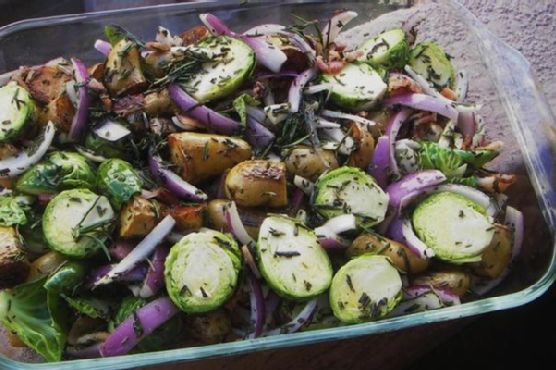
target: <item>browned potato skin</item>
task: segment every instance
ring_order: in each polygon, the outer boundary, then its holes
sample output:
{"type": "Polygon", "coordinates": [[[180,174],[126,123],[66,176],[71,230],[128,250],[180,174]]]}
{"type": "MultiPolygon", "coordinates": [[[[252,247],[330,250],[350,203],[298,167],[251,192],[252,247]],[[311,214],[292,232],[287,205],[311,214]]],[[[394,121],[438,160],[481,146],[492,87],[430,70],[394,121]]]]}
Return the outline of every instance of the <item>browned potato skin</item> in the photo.
{"type": "Polygon", "coordinates": [[[176,227],[181,231],[194,231],[198,230],[203,227],[204,222],[207,211],[207,204],[205,203],[195,205],[179,205],[168,209],[166,213],[170,215],[175,219],[176,223],[176,227]]]}
{"type": "Polygon", "coordinates": [[[183,179],[193,184],[198,184],[223,173],[228,169],[243,161],[247,160],[252,156],[251,146],[245,141],[241,139],[232,137],[218,135],[189,132],[180,132],[168,136],[168,143],[170,150],[170,160],[181,169],[180,173],[183,179]]]}
{"type": "MultiPolygon", "coordinates": [[[[208,223],[211,228],[222,231],[225,231],[225,222],[224,209],[230,205],[231,201],[227,199],[216,199],[209,201],[207,209],[208,223]]],[[[256,239],[258,238],[259,228],[267,214],[266,212],[250,209],[243,209],[239,208],[238,212],[243,222],[244,227],[247,232],[252,238],[256,239]],[[251,213],[251,218],[260,218],[260,222],[256,225],[248,224],[243,216],[248,212],[251,213]]]]}
{"type": "Polygon", "coordinates": [[[334,152],[330,150],[315,149],[307,146],[297,146],[290,151],[285,159],[286,167],[289,175],[298,175],[308,179],[314,182],[323,173],[328,170],[338,168],[339,165],[334,152]]]}
{"type": "Polygon", "coordinates": [[[353,242],[351,246],[346,249],[346,255],[349,257],[355,257],[366,253],[383,255],[389,257],[393,265],[401,271],[410,274],[417,274],[426,270],[429,265],[429,261],[421,258],[414,253],[406,246],[398,242],[376,234],[364,234],[357,237],[353,242]]]}
{"type": "Polygon", "coordinates": [[[353,122],[350,127],[351,132],[357,149],[351,153],[348,161],[348,165],[364,169],[368,167],[371,161],[374,152],[375,144],[374,138],[367,128],[360,124],[355,122],[353,122]]]}
{"type": "Polygon", "coordinates": [[[205,38],[210,36],[208,29],[204,26],[196,26],[185,31],[180,34],[180,38],[182,38],[184,46],[197,43],[205,38]]]}
{"type": "Polygon", "coordinates": [[[13,178],[0,178],[0,187],[6,188],[8,189],[12,189],[13,187],[13,178]]]}
{"type": "Polygon", "coordinates": [[[469,289],[471,282],[471,278],[469,274],[461,271],[445,271],[441,272],[432,272],[416,277],[412,282],[417,285],[429,285],[436,288],[447,288],[459,297],[463,296],[469,289]]]}
{"type": "Polygon", "coordinates": [[[500,276],[510,263],[512,251],[512,231],[506,226],[498,224],[495,224],[495,232],[492,240],[490,244],[483,252],[481,261],[470,264],[473,272],[477,275],[491,279],[494,279],[500,276]]]}
{"type": "Polygon", "coordinates": [[[173,108],[172,102],[170,98],[168,89],[161,89],[163,90],[153,92],[145,95],[144,101],[144,105],[145,111],[149,114],[154,116],[159,114],[172,112],[173,108]]]}
{"type": "Polygon", "coordinates": [[[72,122],[75,111],[73,105],[71,101],[67,95],[62,95],[57,98],[49,102],[47,106],[47,120],[52,121],[61,131],[65,132],[69,132],[72,122]]]}
{"type": "Polygon", "coordinates": [[[142,71],[140,59],[140,54],[138,49],[135,45],[129,46],[133,42],[123,39],[112,48],[106,63],[104,77],[105,85],[112,94],[117,96],[127,94],[133,94],[141,91],[149,85],[142,71]]]}
{"type": "Polygon", "coordinates": [[[57,98],[65,91],[65,85],[72,77],[62,72],[54,65],[44,65],[30,71],[25,80],[29,92],[33,98],[40,103],[47,104],[48,102],[57,98]]]}
{"type": "Polygon", "coordinates": [[[135,237],[147,235],[157,224],[160,212],[158,202],[135,196],[126,203],[123,207],[120,216],[120,237],[135,237]]]}
{"type": "Polygon", "coordinates": [[[186,325],[188,333],[192,336],[205,344],[213,344],[223,342],[231,331],[231,322],[229,314],[225,311],[220,309],[206,313],[195,315],[188,315],[186,319],[186,325]]]}
{"type": "Polygon", "coordinates": [[[16,231],[13,227],[4,226],[0,226],[0,289],[10,288],[25,281],[28,275],[30,266],[25,254],[21,247],[20,239],[16,231]]]}
{"type": "Polygon", "coordinates": [[[286,171],[286,166],[284,162],[257,160],[241,162],[232,168],[226,178],[225,183],[225,192],[227,197],[234,200],[238,206],[249,207],[253,207],[266,206],[274,208],[285,207],[288,203],[287,194],[286,171]]]}
{"type": "Polygon", "coordinates": [[[88,68],[88,71],[91,77],[94,78],[99,81],[102,81],[103,79],[105,67],[104,63],[96,63],[88,68]]]}

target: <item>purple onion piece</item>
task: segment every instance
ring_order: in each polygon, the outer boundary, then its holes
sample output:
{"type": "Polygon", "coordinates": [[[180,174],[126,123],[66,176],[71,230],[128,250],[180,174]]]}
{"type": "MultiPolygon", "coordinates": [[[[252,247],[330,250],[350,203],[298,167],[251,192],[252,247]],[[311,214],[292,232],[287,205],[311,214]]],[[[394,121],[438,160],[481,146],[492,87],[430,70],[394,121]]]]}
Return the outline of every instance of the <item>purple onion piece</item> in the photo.
{"type": "Polygon", "coordinates": [[[198,103],[195,99],[190,96],[177,84],[171,84],[169,87],[170,96],[173,102],[185,113],[206,126],[209,130],[226,135],[232,135],[237,134],[240,130],[240,125],[239,123],[212,110],[205,106],[198,103]]]}
{"type": "Polygon", "coordinates": [[[255,259],[248,246],[247,245],[243,245],[241,249],[243,257],[245,262],[249,267],[251,271],[255,276],[256,278],[260,278],[262,276],[259,270],[255,261],[255,259]]]}
{"type": "Polygon", "coordinates": [[[322,32],[323,36],[324,44],[329,45],[335,42],[335,40],[340,33],[343,27],[349,23],[353,19],[357,16],[357,13],[353,11],[343,11],[338,13],[331,17],[329,21],[325,27],[322,32]]]}
{"type": "Polygon", "coordinates": [[[412,111],[409,109],[401,109],[400,111],[394,114],[390,120],[386,129],[386,135],[389,139],[389,145],[390,167],[390,173],[396,177],[400,177],[400,172],[395,155],[395,145],[397,136],[402,125],[406,122],[410,115],[412,111]]]}
{"type": "Polygon", "coordinates": [[[394,210],[399,212],[402,202],[407,203],[424,192],[432,186],[435,186],[440,184],[446,180],[446,176],[441,172],[437,170],[425,170],[407,175],[389,186],[388,185],[387,192],[390,198],[389,206],[394,210]]]}
{"type": "Polygon", "coordinates": [[[290,322],[278,328],[263,333],[264,336],[268,336],[280,334],[293,333],[298,331],[305,325],[310,322],[313,315],[317,307],[318,299],[314,298],[307,302],[305,306],[297,316],[293,318],[290,322]]]}
{"type": "MultiPolygon", "coordinates": [[[[113,281],[124,283],[135,283],[140,282],[144,280],[146,276],[148,268],[147,265],[142,263],[143,264],[139,264],[130,270],[126,272],[115,277],[113,281]]],[[[109,264],[100,266],[92,270],[89,274],[86,281],[86,286],[92,286],[101,279],[109,273],[116,265],[109,264]]]]}
{"type": "Polygon", "coordinates": [[[463,134],[464,138],[468,138],[473,139],[476,131],[476,120],[474,112],[460,112],[459,117],[457,121],[457,127],[462,134],[463,134]]]}
{"type": "Polygon", "coordinates": [[[378,138],[374,153],[370,164],[367,169],[367,173],[374,177],[378,184],[381,188],[385,189],[388,184],[390,168],[390,151],[389,138],[386,136],[382,136],[378,138]]]}
{"type": "Polygon", "coordinates": [[[86,128],[88,117],[89,101],[87,84],[89,79],[89,74],[85,65],[79,60],[75,58],[71,59],[73,66],[76,84],[78,87],[79,98],[76,112],[73,118],[68,137],[69,140],[75,142],[81,138],[86,128]]]}
{"type": "Polygon", "coordinates": [[[405,217],[400,217],[398,216],[391,222],[387,232],[388,237],[405,245],[414,253],[421,258],[426,259],[434,256],[434,251],[426,246],[415,234],[412,225],[411,220],[405,217]]]}
{"type": "Polygon", "coordinates": [[[250,289],[249,290],[251,313],[251,320],[255,326],[254,337],[258,337],[262,334],[265,321],[265,304],[261,287],[259,282],[256,278],[252,276],[248,276],[250,289]]]}
{"type": "Polygon", "coordinates": [[[295,187],[292,192],[290,202],[290,215],[296,216],[295,215],[301,207],[302,204],[304,199],[305,193],[300,188],[296,187],[295,187]]]}
{"type": "Polygon", "coordinates": [[[112,49],[112,47],[110,43],[106,41],[99,39],[98,38],[95,42],[94,46],[97,51],[106,56],[108,56],[110,53],[112,49]]]}
{"type": "Polygon", "coordinates": [[[118,261],[122,260],[124,258],[132,251],[136,244],[132,242],[125,240],[119,240],[112,243],[108,248],[109,253],[111,257],[118,261]]]}
{"type": "Polygon", "coordinates": [[[265,304],[265,312],[266,322],[268,323],[270,320],[274,312],[278,307],[281,301],[281,298],[275,293],[271,290],[268,290],[267,297],[266,295],[264,306],[265,304]]]}
{"type": "Polygon", "coordinates": [[[383,100],[383,104],[388,107],[403,106],[419,110],[430,112],[434,112],[453,120],[455,122],[457,122],[459,113],[455,106],[449,102],[444,100],[427,95],[418,93],[409,93],[407,94],[402,94],[393,96],[383,100]]]}
{"type": "Polygon", "coordinates": [[[145,298],[149,298],[156,295],[164,285],[164,279],[165,261],[169,253],[169,249],[165,246],[159,245],[154,252],[142,286],[139,292],[139,296],[145,298]]]}
{"type": "Polygon", "coordinates": [[[203,191],[183,180],[180,176],[165,168],[160,157],[156,154],[151,154],[148,159],[149,171],[154,178],[163,182],[166,187],[177,197],[185,200],[198,201],[202,201],[207,199],[207,195],[203,191]]]}
{"type": "Polygon", "coordinates": [[[168,297],[161,297],[140,308],[132,315],[131,315],[119,325],[114,330],[101,346],[100,353],[102,357],[107,357],[123,355],[129,352],[142,339],[147,336],[163,324],[172,318],[179,310],[171,301],[168,297]],[[141,328],[140,332],[137,328],[141,328]]]}
{"type": "Polygon", "coordinates": [[[263,149],[268,147],[274,141],[275,135],[267,128],[252,117],[253,116],[247,115],[247,125],[245,135],[248,142],[254,147],[259,149],[263,149]]]}
{"type": "Polygon", "coordinates": [[[288,94],[288,100],[290,107],[291,112],[298,112],[300,104],[302,97],[302,93],[303,89],[308,82],[316,76],[317,72],[315,68],[309,68],[303,72],[293,80],[288,94]]]}

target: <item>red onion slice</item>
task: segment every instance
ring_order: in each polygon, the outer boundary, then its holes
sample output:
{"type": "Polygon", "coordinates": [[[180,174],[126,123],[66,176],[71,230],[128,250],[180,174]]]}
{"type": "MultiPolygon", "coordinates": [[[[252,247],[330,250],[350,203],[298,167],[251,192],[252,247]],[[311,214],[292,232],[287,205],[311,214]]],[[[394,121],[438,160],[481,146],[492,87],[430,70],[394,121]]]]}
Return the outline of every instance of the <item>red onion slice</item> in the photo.
{"type": "Polygon", "coordinates": [[[214,111],[203,105],[200,105],[195,99],[190,96],[177,84],[171,84],[169,87],[170,96],[173,102],[185,113],[202,123],[209,129],[222,134],[229,135],[233,135],[240,131],[241,125],[237,122],[214,111]]]}
{"type": "Polygon", "coordinates": [[[143,283],[137,295],[144,298],[149,298],[156,295],[164,285],[164,280],[165,260],[169,253],[169,249],[165,246],[159,245],[155,250],[151,259],[147,273],[143,283]]]}
{"type": "Polygon", "coordinates": [[[140,308],[120,324],[115,329],[108,337],[101,346],[100,353],[103,357],[117,356],[127,354],[142,339],[147,336],[179,312],[178,308],[174,305],[168,297],[161,297],[140,308]],[[136,328],[141,327],[140,333],[136,328]]]}
{"type": "Polygon", "coordinates": [[[258,268],[252,253],[247,245],[243,245],[241,249],[244,260],[251,270],[254,275],[257,279],[261,277],[262,276],[258,268]]]}
{"type": "Polygon", "coordinates": [[[399,211],[401,206],[407,204],[417,196],[423,194],[424,191],[432,186],[438,185],[447,180],[446,176],[441,172],[437,170],[427,170],[409,174],[387,187],[387,192],[390,198],[390,202],[389,204],[392,209],[399,211]]]}
{"type": "Polygon", "coordinates": [[[455,107],[453,102],[444,101],[438,98],[423,94],[415,93],[411,93],[407,94],[402,94],[390,97],[384,100],[383,99],[383,104],[389,107],[404,106],[419,110],[431,112],[435,112],[448,118],[457,121],[459,113],[455,107]]]}
{"type": "Polygon", "coordinates": [[[474,112],[460,112],[459,118],[457,122],[457,126],[459,130],[465,138],[472,140],[475,134],[476,130],[476,121],[474,112]]]}
{"type": "Polygon", "coordinates": [[[255,328],[254,337],[258,337],[262,334],[264,326],[265,320],[265,305],[264,299],[259,281],[253,276],[248,276],[249,284],[249,290],[251,313],[251,320],[254,324],[255,328]]]}
{"type": "Polygon", "coordinates": [[[89,79],[89,74],[85,65],[79,60],[73,57],[71,60],[73,66],[76,83],[78,87],[79,97],[76,113],[74,115],[68,137],[69,140],[74,142],[79,140],[83,134],[86,128],[88,118],[89,100],[87,83],[89,79]]]}
{"type": "Polygon", "coordinates": [[[329,21],[325,27],[322,32],[323,36],[323,40],[327,46],[334,43],[337,37],[342,30],[342,28],[358,15],[355,11],[343,11],[331,17],[329,21]]]}
{"type": "Polygon", "coordinates": [[[302,92],[306,84],[312,79],[316,76],[317,72],[315,68],[309,68],[294,79],[289,90],[288,97],[288,101],[290,105],[290,112],[298,112],[302,97],[302,92]]]}
{"type": "Polygon", "coordinates": [[[154,178],[161,180],[164,184],[176,197],[187,200],[196,201],[202,201],[207,199],[207,195],[203,191],[183,180],[180,176],[165,168],[160,157],[155,154],[150,155],[148,160],[149,164],[149,171],[154,178]]]}
{"type": "Polygon", "coordinates": [[[299,189],[303,191],[306,195],[311,196],[313,192],[314,188],[314,183],[307,179],[301,176],[297,175],[295,175],[293,180],[293,184],[299,189]]]}
{"type": "Polygon", "coordinates": [[[275,135],[267,128],[256,120],[249,114],[247,117],[247,125],[245,133],[246,138],[249,143],[256,148],[261,149],[267,148],[275,140],[275,135]]]}
{"type": "Polygon", "coordinates": [[[433,250],[428,247],[415,235],[412,224],[410,219],[406,217],[396,217],[391,223],[388,229],[387,234],[389,237],[405,245],[418,256],[423,259],[433,258],[435,254],[433,250]]]}
{"type": "Polygon", "coordinates": [[[311,318],[315,311],[317,306],[318,300],[317,298],[314,298],[307,302],[307,303],[300,313],[295,317],[288,323],[278,328],[263,333],[263,336],[270,336],[274,335],[281,334],[293,333],[299,331],[303,326],[311,321],[311,318]]]}
{"type": "Polygon", "coordinates": [[[7,158],[0,160],[0,178],[13,177],[21,174],[28,170],[33,165],[42,159],[42,158],[46,153],[52,142],[55,136],[56,129],[54,124],[50,121],[49,121],[43,133],[33,142],[32,146],[35,150],[23,150],[7,158]]]}
{"type": "Polygon", "coordinates": [[[386,136],[382,136],[378,138],[374,153],[370,164],[367,169],[367,173],[374,177],[379,186],[384,189],[387,188],[390,169],[390,149],[389,138],[386,136]]]}
{"type": "Polygon", "coordinates": [[[106,56],[108,56],[110,53],[112,49],[112,47],[110,43],[106,41],[99,39],[98,39],[95,41],[94,48],[102,54],[106,56]]]}
{"type": "Polygon", "coordinates": [[[231,201],[228,206],[225,207],[224,212],[224,216],[229,230],[233,236],[237,239],[243,244],[249,247],[253,248],[256,244],[255,240],[247,233],[239,215],[235,202],[231,201]]]}
{"type": "Polygon", "coordinates": [[[106,275],[94,284],[96,286],[110,284],[116,276],[120,275],[132,269],[140,262],[144,261],[171,231],[175,224],[175,220],[168,214],[135,248],[106,275]]]}
{"type": "Polygon", "coordinates": [[[400,172],[395,155],[395,145],[398,134],[401,127],[407,120],[411,114],[412,110],[405,108],[399,111],[392,116],[387,126],[386,131],[386,135],[389,139],[389,145],[390,167],[390,174],[396,177],[396,178],[400,176],[400,172]]]}

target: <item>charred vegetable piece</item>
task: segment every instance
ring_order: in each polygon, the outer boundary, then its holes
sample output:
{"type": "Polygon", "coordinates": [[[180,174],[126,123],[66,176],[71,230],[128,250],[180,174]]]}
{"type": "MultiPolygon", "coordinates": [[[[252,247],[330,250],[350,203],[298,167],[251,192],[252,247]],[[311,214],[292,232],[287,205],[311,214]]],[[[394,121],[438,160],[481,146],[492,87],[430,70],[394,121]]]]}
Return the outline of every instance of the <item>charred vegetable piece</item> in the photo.
{"type": "Polygon", "coordinates": [[[21,192],[28,194],[37,195],[47,193],[53,193],[62,190],[72,188],[85,188],[94,189],[96,181],[95,173],[87,161],[82,155],[72,152],[56,151],[49,154],[46,159],[36,164],[19,178],[16,184],[16,189],[21,192]]]}
{"type": "Polygon", "coordinates": [[[44,233],[49,247],[67,256],[77,258],[85,258],[104,248],[104,242],[107,237],[107,232],[114,220],[115,214],[107,198],[96,194],[87,189],[74,189],[61,192],[48,203],[42,221],[44,233]]]}
{"type": "Polygon", "coordinates": [[[396,28],[384,32],[371,39],[364,42],[359,48],[363,53],[363,56],[359,59],[368,63],[375,67],[382,67],[388,69],[402,69],[407,62],[409,55],[409,47],[404,30],[400,28],[396,28]]]}
{"type": "Polygon", "coordinates": [[[97,176],[97,184],[99,191],[107,196],[110,200],[114,207],[118,209],[134,195],[140,192],[143,185],[143,181],[130,163],[119,159],[111,159],[101,163],[98,169],[97,176]]]}
{"type": "Polygon", "coordinates": [[[24,252],[21,248],[21,241],[14,227],[4,226],[0,226],[0,289],[12,288],[12,287],[25,281],[29,272],[29,263],[24,252]]]}
{"type": "Polygon", "coordinates": [[[329,300],[334,316],[345,323],[357,323],[379,319],[392,311],[402,298],[402,281],[399,273],[390,263],[388,257],[373,255],[364,255],[351,260],[341,267],[339,271],[335,274],[330,287],[329,300]]]}
{"type": "Polygon", "coordinates": [[[447,289],[458,296],[463,296],[469,290],[471,283],[471,279],[469,274],[461,271],[441,271],[437,272],[430,272],[415,278],[412,282],[417,285],[428,285],[435,288],[443,289],[447,289]]]}
{"type": "Polygon", "coordinates": [[[36,111],[35,105],[29,93],[23,88],[19,86],[13,81],[7,85],[0,88],[0,143],[6,142],[19,136],[34,118],[36,111]]]}
{"type": "Polygon", "coordinates": [[[220,309],[202,314],[189,315],[186,322],[187,326],[187,331],[191,336],[205,344],[214,344],[223,342],[231,332],[232,328],[230,316],[227,312],[222,309],[220,309]]]}
{"type": "Polygon", "coordinates": [[[339,74],[335,75],[322,75],[323,82],[329,84],[331,93],[330,97],[331,101],[340,107],[356,112],[369,109],[376,105],[377,102],[382,99],[387,90],[387,86],[380,74],[375,71],[370,65],[363,63],[349,63],[344,66],[339,74]]]}
{"type": "Polygon", "coordinates": [[[425,77],[428,81],[433,83],[438,88],[448,87],[452,88],[455,82],[455,71],[450,61],[450,57],[437,43],[430,41],[425,41],[416,45],[410,54],[409,64],[415,72],[425,77]]]}
{"type": "Polygon", "coordinates": [[[183,205],[178,205],[171,208],[167,211],[174,219],[176,222],[176,226],[179,230],[184,231],[197,231],[203,226],[207,209],[207,205],[205,202],[201,204],[183,205]]]}
{"type": "Polygon", "coordinates": [[[256,249],[259,268],[261,273],[269,285],[275,292],[284,297],[294,299],[306,299],[319,295],[328,289],[332,278],[332,269],[330,261],[326,252],[319,244],[315,233],[295,220],[280,216],[272,216],[265,219],[260,230],[256,249]]]}
{"type": "Polygon", "coordinates": [[[314,181],[323,173],[329,170],[337,168],[339,165],[334,152],[330,150],[316,149],[306,146],[297,146],[290,150],[284,160],[286,164],[287,170],[289,175],[298,175],[308,179],[314,181]]]}
{"type": "Polygon", "coordinates": [[[352,137],[355,143],[355,150],[351,153],[347,165],[360,168],[364,170],[368,167],[371,162],[375,146],[375,140],[368,126],[355,122],[350,125],[351,138],[352,137]]]}
{"type": "Polygon", "coordinates": [[[251,157],[252,153],[250,145],[244,140],[237,138],[218,135],[187,132],[172,134],[168,136],[168,143],[170,150],[170,160],[181,169],[180,173],[183,179],[192,184],[197,184],[221,174],[226,170],[243,161],[247,160],[251,157]]]}
{"type": "Polygon", "coordinates": [[[439,192],[431,195],[418,204],[413,214],[413,225],[417,236],[430,248],[434,250],[436,256],[443,260],[462,263],[480,260],[480,256],[484,249],[488,247],[493,237],[495,228],[489,219],[484,208],[478,204],[461,195],[450,192],[439,192]]]}
{"type": "Polygon", "coordinates": [[[165,263],[165,282],[171,300],[182,310],[187,313],[198,313],[211,311],[217,308],[230,298],[235,289],[242,263],[240,250],[234,239],[227,235],[216,231],[207,229],[201,232],[186,235],[176,244],[171,248],[170,253],[165,263]]]}
{"type": "Polygon", "coordinates": [[[481,256],[481,261],[474,263],[471,265],[473,273],[477,275],[492,279],[496,279],[504,272],[511,260],[512,254],[512,231],[506,226],[498,224],[494,224],[494,235],[490,244],[483,252],[481,256]]]}
{"type": "Polygon", "coordinates": [[[212,61],[203,64],[202,71],[194,76],[187,82],[181,85],[185,91],[200,103],[204,103],[221,98],[230,94],[242,85],[251,74],[255,66],[255,53],[249,46],[239,39],[222,36],[217,37],[211,37],[203,40],[196,45],[196,48],[210,56],[212,61]]]}
{"type": "Polygon", "coordinates": [[[226,178],[225,185],[226,196],[234,200],[240,206],[248,207],[267,206],[274,208],[284,207],[288,204],[287,194],[286,165],[282,162],[259,160],[243,161],[232,168],[226,178]]]}
{"type": "Polygon", "coordinates": [[[372,177],[357,168],[345,166],[326,173],[319,178],[315,185],[315,190],[313,198],[313,206],[319,214],[329,219],[344,214],[351,213],[355,215],[358,224],[362,226],[369,227],[381,222],[385,216],[388,205],[389,199],[388,195],[380,188],[372,177]]]}
{"type": "Polygon", "coordinates": [[[377,234],[362,234],[355,239],[351,245],[345,250],[348,257],[356,257],[365,254],[370,254],[383,255],[388,257],[393,265],[401,272],[411,274],[416,274],[425,271],[429,265],[429,261],[418,256],[407,247],[400,243],[377,234]]]}
{"type": "Polygon", "coordinates": [[[63,70],[71,66],[67,60],[60,59],[48,63],[37,68],[33,68],[26,77],[25,80],[26,85],[31,95],[37,102],[46,104],[54,100],[64,94],[68,82],[71,82],[72,76],[64,71],[63,70]]]}
{"type": "Polygon", "coordinates": [[[112,94],[117,96],[122,95],[136,93],[142,91],[147,85],[147,81],[143,73],[141,65],[141,59],[138,47],[134,42],[125,38],[115,44],[109,54],[106,62],[104,78],[106,86],[112,94]]]}
{"type": "Polygon", "coordinates": [[[26,197],[1,196],[0,199],[0,225],[8,226],[17,225],[23,225],[27,223],[28,219],[26,213],[29,207],[27,201],[26,197]]]}
{"type": "Polygon", "coordinates": [[[120,237],[137,237],[147,235],[158,223],[160,216],[160,207],[157,201],[142,198],[138,196],[133,196],[122,208],[120,215],[120,237]]]}

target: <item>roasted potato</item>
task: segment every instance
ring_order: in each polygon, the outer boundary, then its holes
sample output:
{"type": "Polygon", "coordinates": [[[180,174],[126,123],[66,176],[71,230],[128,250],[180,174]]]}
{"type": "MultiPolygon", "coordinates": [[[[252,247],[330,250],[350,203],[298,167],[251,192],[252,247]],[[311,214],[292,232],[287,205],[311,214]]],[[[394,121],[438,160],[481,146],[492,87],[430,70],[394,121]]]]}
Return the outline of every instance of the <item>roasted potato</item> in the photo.
{"type": "Polygon", "coordinates": [[[237,205],[247,207],[268,206],[274,208],[285,207],[288,203],[286,177],[286,166],[284,162],[259,160],[251,160],[242,162],[233,167],[226,177],[225,184],[225,192],[227,197],[236,201],[237,205]]]}
{"type": "Polygon", "coordinates": [[[197,26],[183,32],[179,36],[183,41],[183,45],[186,46],[191,44],[195,44],[204,39],[210,36],[210,34],[205,26],[197,26]]]}
{"type": "Polygon", "coordinates": [[[49,65],[47,64],[31,70],[28,74],[25,79],[28,90],[32,97],[37,101],[41,103],[46,104],[62,95],[66,87],[66,83],[72,79],[71,75],[67,74],[55,65],[49,65]]]}
{"type": "Polygon", "coordinates": [[[154,116],[164,113],[168,113],[172,111],[173,106],[172,102],[170,98],[168,89],[161,89],[163,90],[155,91],[145,95],[144,102],[144,108],[147,113],[154,116]]]}
{"type": "Polygon", "coordinates": [[[226,170],[241,162],[250,158],[252,154],[250,145],[242,139],[231,137],[218,135],[189,132],[180,132],[168,136],[168,143],[170,150],[170,158],[173,163],[181,168],[181,176],[187,181],[193,184],[197,184],[221,174],[226,170]]]}
{"type": "Polygon", "coordinates": [[[351,245],[346,250],[347,257],[353,257],[368,253],[383,255],[389,257],[393,265],[401,271],[410,274],[415,274],[420,273],[426,270],[429,264],[428,260],[420,258],[407,247],[399,242],[392,240],[376,234],[363,234],[356,238],[351,245]]]}
{"type": "Polygon", "coordinates": [[[21,244],[19,236],[14,228],[6,226],[0,226],[0,289],[10,288],[25,281],[29,272],[29,263],[24,252],[21,248],[21,244]]]}
{"type": "Polygon", "coordinates": [[[141,67],[140,53],[136,45],[131,40],[123,39],[115,45],[114,45],[106,61],[104,77],[105,85],[112,94],[117,96],[127,94],[133,94],[142,91],[148,84],[141,67]]]}
{"type": "Polygon", "coordinates": [[[231,322],[229,314],[225,311],[221,309],[201,314],[187,316],[186,325],[189,334],[198,340],[206,344],[213,344],[222,342],[228,335],[231,331],[231,322]]]}
{"type": "Polygon", "coordinates": [[[148,200],[135,195],[134,197],[123,206],[120,216],[120,237],[134,237],[147,235],[156,225],[158,221],[160,212],[158,203],[154,200],[148,200]]]}
{"type": "Polygon", "coordinates": [[[473,273],[490,279],[494,279],[500,276],[510,263],[512,251],[512,231],[506,226],[498,224],[495,224],[495,232],[492,240],[489,246],[483,251],[481,260],[482,261],[470,264],[472,268],[473,273]]]}
{"type": "Polygon", "coordinates": [[[91,77],[99,81],[102,81],[103,79],[105,67],[106,66],[102,63],[96,63],[88,68],[88,71],[91,77]]]}
{"type": "Polygon", "coordinates": [[[440,272],[431,272],[415,277],[412,282],[417,285],[429,285],[438,288],[447,288],[460,297],[464,295],[469,289],[471,282],[470,274],[460,271],[444,271],[440,272]]]}
{"type": "MultiPolygon", "coordinates": [[[[258,238],[259,228],[267,214],[267,212],[248,208],[244,208],[238,207],[238,212],[247,233],[256,240],[258,238]]],[[[231,201],[226,199],[214,199],[209,202],[207,207],[208,223],[210,227],[220,231],[224,230],[225,224],[224,209],[230,205],[231,201]]]]}
{"type": "Polygon", "coordinates": [[[199,229],[203,226],[207,209],[207,205],[205,202],[200,204],[190,205],[178,205],[168,209],[166,213],[170,215],[175,219],[177,228],[182,231],[194,231],[199,229]]]}
{"type": "Polygon", "coordinates": [[[315,149],[307,146],[297,146],[290,151],[284,160],[285,160],[287,170],[289,175],[298,175],[315,182],[319,175],[328,170],[337,168],[339,165],[334,152],[330,150],[315,149]]]}
{"type": "Polygon", "coordinates": [[[362,169],[366,169],[370,163],[374,152],[375,144],[374,138],[367,127],[355,122],[350,125],[351,134],[354,140],[356,149],[351,154],[347,164],[350,166],[358,167],[362,169]]]}
{"type": "Polygon", "coordinates": [[[74,107],[71,101],[67,95],[61,95],[48,103],[47,108],[47,120],[55,123],[58,128],[62,131],[67,133],[70,130],[73,118],[75,112],[74,107]]]}

